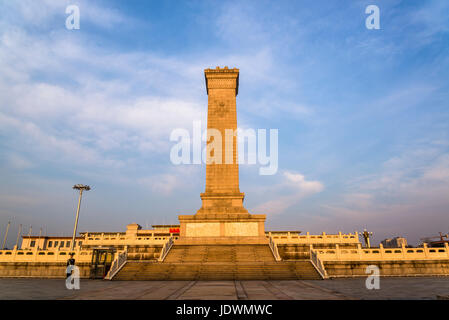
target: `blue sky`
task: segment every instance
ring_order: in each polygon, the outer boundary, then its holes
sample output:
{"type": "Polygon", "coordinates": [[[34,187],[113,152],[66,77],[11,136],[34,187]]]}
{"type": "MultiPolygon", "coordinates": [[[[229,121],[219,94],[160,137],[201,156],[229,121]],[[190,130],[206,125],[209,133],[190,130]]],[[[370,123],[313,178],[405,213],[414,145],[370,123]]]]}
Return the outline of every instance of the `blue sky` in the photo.
{"type": "Polygon", "coordinates": [[[18,224],[37,232],[42,227],[49,234],[70,235],[78,195],[70,187],[79,182],[94,187],[84,196],[79,227],[81,231],[121,231],[129,223],[137,222],[144,226],[156,223],[176,223],[178,214],[194,214],[201,205],[199,194],[204,191],[205,165],[173,165],[169,158],[171,130],[181,127],[191,130],[193,120],[206,121],[207,100],[203,69],[218,66],[239,67],[238,123],[243,128],[279,129],[279,172],[272,176],[258,176],[258,166],[242,165],[240,169],[240,188],[246,195],[245,204],[251,213],[267,213],[266,229],[320,232],[350,232],[367,228],[374,232],[376,241],[401,234],[416,244],[420,238],[449,230],[449,3],[445,1],[173,1],[0,1],[0,178],[0,235],[2,239],[8,219],[13,221],[8,243],[14,243],[18,224]],[[79,5],[81,18],[79,30],[67,30],[65,8],[71,4],[79,5]],[[380,7],[380,30],[367,30],[365,8],[372,3],[380,7]]]}

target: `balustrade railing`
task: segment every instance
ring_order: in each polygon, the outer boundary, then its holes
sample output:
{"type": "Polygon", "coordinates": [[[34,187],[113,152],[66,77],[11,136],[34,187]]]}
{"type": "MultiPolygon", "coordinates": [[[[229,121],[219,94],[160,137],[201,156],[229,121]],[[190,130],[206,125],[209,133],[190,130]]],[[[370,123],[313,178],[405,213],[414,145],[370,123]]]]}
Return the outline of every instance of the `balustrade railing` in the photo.
{"type": "Polygon", "coordinates": [[[311,261],[314,266],[316,269],[320,274],[323,279],[324,279],[328,278],[327,271],[326,271],[323,263],[319,258],[317,253],[312,249],[310,251],[310,255],[311,261]]]}
{"type": "Polygon", "coordinates": [[[402,247],[396,248],[385,248],[381,245],[375,248],[363,248],[359,246],[356,248],[342,248],[337,245],[336,248],[328,249],[314,249],[316,253],[322,261],[350,261],[367,260],[374,261],[397,260],[445,260],[449,259],[449,246],[447,243],[444,247],[432,248],[425,245],[423,247],[413,248],[402,247]]]}
{"type": "Polygon", "coordinates": [[[113,262],[109,271],[105,278],[105,279],[112,280],[112,279],[125,264],[127,260],[127,253],[126,251],[124,252],[119,252],[116,258],[113,262]]]}
{"type": "Polygon", "coordinates": [[[269,245],[273,254],[274,257],[276,261],[280,261],[282,260],[279,254],[277,245],[276,244],[273,240],[272,237],[269,237],[269,245]]]}
{"type": "Polygon", "coordinates": [[[303,234],[299,234],[290,232],[266,232],[266,237],[272,237],[278,244],[293,243],[304,244],[323,243],[327,244],[328,243],[332,244],[336,243],[340,243],[342,244],[347,243],[351,243],[355,244],[359,243],[359,237],[357,232],[354,233],[344,234],[340,232],[337,234],[327,234],[324,232],[321,234],[311,234],[307,233],[302,235],[303,234]]]}
{"type": "Polygon", "coordinates": [[[171,236],[165,244],[164,242],[164,244],[159,257],[158,260],[160,262],[164,261],[165,258],[172,246],[174,242],[174,238],[172,237],[171,236]]]}

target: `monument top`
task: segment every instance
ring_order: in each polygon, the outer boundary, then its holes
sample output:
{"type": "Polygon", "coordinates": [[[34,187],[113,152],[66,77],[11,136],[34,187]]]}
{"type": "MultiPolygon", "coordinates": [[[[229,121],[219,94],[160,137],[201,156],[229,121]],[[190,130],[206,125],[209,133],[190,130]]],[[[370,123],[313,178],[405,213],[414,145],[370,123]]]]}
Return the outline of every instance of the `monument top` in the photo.
{"type": "Polygon", "coordinates": [[[223,67],[225,68],[221,68],[218,66],[214,69],[210,69],[212,68],[205,69],[205,72],[215,72],[213,73],[220,72],[239,72],[239,69],[235,68],[233,68],[229,69],[228,66],[223,67]]]}
{"type": "Polygon", "coordinates": [[[223,69],[218,66],[214,69],[209,68],[204,70],[205,76],[207,94],[209,95],[209,89],[235,89],[235,95],[239,94],[238,93],[239,79],[239,69],[235,68],[231,68],[231,69],[226,66],[223,69]]]}

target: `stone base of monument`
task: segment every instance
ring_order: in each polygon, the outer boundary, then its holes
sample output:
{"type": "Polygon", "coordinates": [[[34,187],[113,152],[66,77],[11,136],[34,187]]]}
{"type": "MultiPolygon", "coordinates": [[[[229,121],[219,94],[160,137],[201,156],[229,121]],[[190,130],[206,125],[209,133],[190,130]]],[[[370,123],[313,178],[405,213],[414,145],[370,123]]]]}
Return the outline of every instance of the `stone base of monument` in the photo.
{"type": "Polygon", "coordinates": [[[243,244],[248,245],[252,244],[257,245],[261,244],[262,245],[268,245],[269,242],[267,238],[263,237],[247,237],[241,236],[243,237],[182,237],[174,241],[174,245],[234,245],[243,244]]]}
{"type": "Polygon", "coordinates": [[[234,241],[238,238],[245,239],[256,238],[265,239],[265,235],[264,224],[266,217],[265,215],[235,214],[209,214],[205,215],[199,214],[194,215],[185,215],[179,216],[180,226],[180,239],[186,238],[193,239],[193,238],[206,240],[207,239],[221,238],[225,241],[234,241]]]}
{"type": "Polygon", "coordinates": [[[278,280],[307,279],[321,279],[320,275],[309,259],[305,259],[297,261],[276,261],[264,231],[265,215],[251,215],[247,213],[230,213],[204,214],[198,213],[194,215],[179,216],[180,224],[180,236],[174,243],[163,261],[157,261],[153,259],[146,259],[147,255],[140,253],[140,259],[129,259],[113,279],[118,280],[263,280],[274,279],[278,280]]]}

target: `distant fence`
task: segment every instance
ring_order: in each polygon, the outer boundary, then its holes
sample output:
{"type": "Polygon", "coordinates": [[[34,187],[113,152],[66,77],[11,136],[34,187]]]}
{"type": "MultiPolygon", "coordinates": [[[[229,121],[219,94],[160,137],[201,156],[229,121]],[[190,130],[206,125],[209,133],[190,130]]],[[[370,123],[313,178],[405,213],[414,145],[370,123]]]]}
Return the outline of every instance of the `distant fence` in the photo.
{"type": "Polygon", "coordinates": [[[313,249],[321,261],[363,261],[372,260],[376,261],[399,260],[449,260],[449,247],[446,243],[445,247],[439,248],[430,248],[425,245],[419,248],[408,248],[404,247],[398,248],[384,248],[381,244],[379,248],[362,248],[360,247],[352,249],[342,249],[337,245],[335,249],[313,249]]]}
{"type": "Polygon", "coordinates": [[[323,232],[322,234],[312,235],[308,233],[303,235],[299,235],[294,233],[286,232],[266,232],[266,236],[273,238],[274,241],[279,244],[307,244],[314,243],[318,244],[320,243],[325,244],[346,243],[344,244],[350,243],[355,244],[360,243],[358,232],[346,234],[341,233],[335,234],[327,234],[323,232]]]}
{"type": "Polygon", "coordinates": [[[76,250],[72,251],[68,250],[0,250],[0,262],[66,262],[70,257],[69,253],[71,252],[75,253],[73,258],[78,262],[90,262],[92,258],[92,251],[88,250],[76,250]]]}

